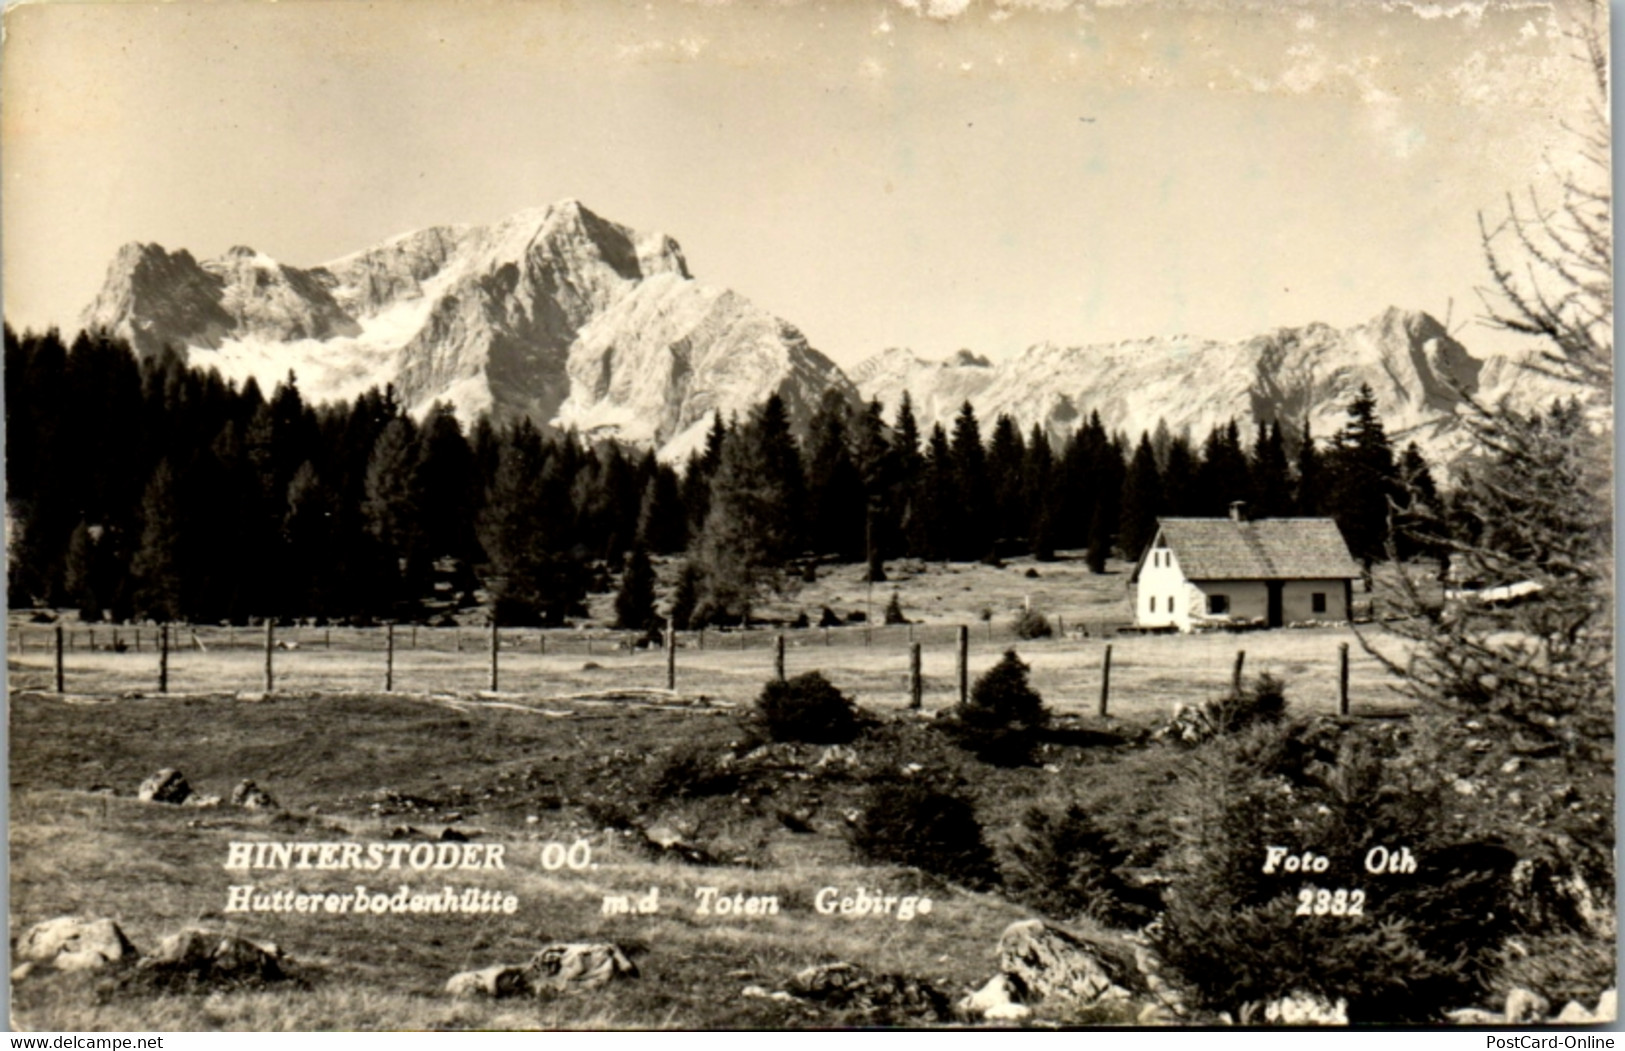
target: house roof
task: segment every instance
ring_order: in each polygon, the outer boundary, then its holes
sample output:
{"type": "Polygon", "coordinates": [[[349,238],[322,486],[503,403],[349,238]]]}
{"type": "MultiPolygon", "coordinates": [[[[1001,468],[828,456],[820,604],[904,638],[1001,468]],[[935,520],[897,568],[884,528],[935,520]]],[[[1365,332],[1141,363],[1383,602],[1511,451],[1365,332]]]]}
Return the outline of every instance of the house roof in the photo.
{"type": "MultiPolygon", "coordinates": [[[[1279,518],[1240,522],[1227,518],[1159,518],[1159,538],[1174,554],[1186,580],[1210,580],[1350,579],[1362,575],[1333,519],[1326,518],[1279,518]]],[[[1143,553],[1131,580],[1137,580],[1146,557],[1143,553]]]]}

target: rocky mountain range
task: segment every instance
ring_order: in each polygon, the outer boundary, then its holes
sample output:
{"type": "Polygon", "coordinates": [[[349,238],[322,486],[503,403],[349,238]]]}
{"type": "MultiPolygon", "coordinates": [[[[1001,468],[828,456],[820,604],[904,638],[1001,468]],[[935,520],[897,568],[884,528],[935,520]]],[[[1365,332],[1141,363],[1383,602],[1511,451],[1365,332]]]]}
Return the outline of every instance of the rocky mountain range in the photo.
{"type": "Polygon", "coordinates": [[[1180,337],[1142,339],[1088,347],[1040,344],[997,364],[964,350],[944,361],[925,360],[902,348],[886,350],[855,367],[850,374],[862,395],[893,406],[907,389],[923,429],[940,422],[947,430],[963,402],[971,401],[980,421],[1010,414],[1026,434],[1035,424],[1055,438],[1070,432],[1095,411],[1107,429],[1136,437],[1165,423],[1174,434],[1185,430],[1199,442],[1212,427],[1234,419],[1245,427],[1260,419],[1300,428],[1306,418],[1315,436],[1328,437],[1347,421],[1346,408],[1363,383],[1371,387],[1388,434],[1400,442],[1413,440],[1436,458],[1448,459],[1456,450],[1462,394],[1493,401],[1505,393],[1524,401],[1561,394],[1553,382],[1527,374],[1506,358],[1477,359],[1431,315],[1391,307],[1367,322],[1342,330],[1323,324],[1282,328],[1236,343],[1180,337]]]}
{"type": "Polygon", "coordinates": [[[927,361],[904,349],[888,349],[845,374],[793,327],[734,292],[695,281],[676,242],[662,234],[635,232],[569,199],[485,226],[432,226],[313,268],[290,267],[244,246],[207,261],[151,243],[121,248],[82,322],[122,335],[144,356],[169,346],[237,381],[253,376],[267,390],[293,370],[308,400],[347,398],[388,382],[415,412],[449,401],[465,421],[487,412],[500,422],[519,418],[658,449],[663,458],[678,459],[700,444],[714,413],[743,415],[777,390],[796,425],[803,427],[827,388],[894,407],[907,389],[921,424],[950,426],[962,402],[971,401],[986,431],[999,413],[1062,438],[1096,411],[1108,429],[1135,436],[1163,422],[1200,440],[1215,423],[1275,419],[1327,436],[1341,426],[1349,400],[1363,382],[1372,387],[1389,433],[1446,460],[1454,450],[1461,391],[1484,399],[1517,392],[1525,402],[1559,393],[1503,358],[1477,359],[1431,315],[1392,308],[1348,330],[1317,324],[1277,330],[1235,343],[1172,336],[1089,346],[1036,345],[997,364],[964,350],[946,361],[927,361]]]}
{"type": "Polygon", "coordinates": [[[207,261],[153,244],[129,244],[120,249],[82,323],[126,338],[142,356],[173,346],[195,366],[217,368],[228,380],[254,377],[266,390],[293,371],[307,400],[350,398],[371,386],[392,383],[405,404],[420,413],[438,401],[450,402],[465,421],[487,412],[500,423],[526,416],[539,424],[576,428],[585,435],[656,447],[673,458],[700,444],[714,412],[744,414],[778,390],[795,424],[803,426],[827,387],[857,397],[847,377],[792,326],[730,291],[695,282],[676,242],[660,233],[642,234],[601,218],[572,199],[483,226],[429,227],[310,269],[289,266],[243,246],[207,261]]]}

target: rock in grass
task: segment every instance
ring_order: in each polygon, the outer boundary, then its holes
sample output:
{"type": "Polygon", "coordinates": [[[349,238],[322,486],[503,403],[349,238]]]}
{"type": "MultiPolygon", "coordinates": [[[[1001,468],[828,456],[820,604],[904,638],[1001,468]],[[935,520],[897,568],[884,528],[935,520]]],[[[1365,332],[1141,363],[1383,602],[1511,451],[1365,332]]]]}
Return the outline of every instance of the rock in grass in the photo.
{"type": "Polygon", "coordinates": [[[1061,999],[1087,1005],[1106,1001],[1131,999],[1131,993],[1116,983],[1113,963],[1094,951],[1083,941],[1064,930],[1040,920],[1025,920],[1011,924],[1002,934],[999,945],[1001,971],[1017,980],[1031,1000],[1061,999]]]}
{"type": "Polygon", "coordinates": [[[464,972],[454,975],[446,984],[445,991],[452,996],[501,998],[525,995],[531,991],[523,967],[508,965],[496,965],[482,970],[464,972]]]}
{"type": "Polygon", "coordinates": [[[968,1018],[990,1021],[1021,1021],[1031,1015],[1031,1009],[1020,1002],[1020,992],[1017,982],[1008,975],[1000,973],[989,980],[984,986],[960,1000],[957,1005],[960,1012],[968,1018]]]}
{"type": "Polygon", "coordinates": [[[637,968],[618,946],[608,943],[555,943],[547,946],[537,952],[523,968],[524,977],[533,993],[599,988],[617,978],[638,976],[637,968]]]}
{"type": "Polygon", "coordinates": [[[257,810],[274,810],[280,808],[272,796],[250,779],[242,779],[233,790],[231,796],[231,804],[244,809],[257,810]]]}
{"type": "Polygon", "coordinates": [[[139,787],[137,796],[141,801],[174,804],[181,804],[191,793],[191,787],[182,773],[172,768],[164,768],[147,778],[139,787]]]}
{"type": "Polygon", "coordinates": [[[258,943],[236,935],[200,928],[188,928],[164,938],[152,953],[140,961],[137,969],[155,976],[185,977],[207,986],[233,986],[260,985],[282,980],[287,977],[279,961],[280,951],[275,945],[258,943]]]}
{"type": "Polygon", "coordinates": [[[16,943],[13,957],[22,962],[49,966],[62,970],[96,970],[125,964],[137,957],[136,949],[112,919],[63,916],[44,921],[28,929],[16,943]]]}
{"type": "Polygon", "coordinates": [[[1339,998],[1335,1004],[1320,996],[1300,991],[1296,991],[1286,997],[1275,1000],[1266,1005],[1264,1012],[1265,1023],[1273,1025],[1299,1026],[1310,1025],[1334,1025],[1345,1026],[1349,1024],[1346,1000],[1339,998]]]}
{"type": "Polygon", "coordinates": [[[870,974],[854,964],[839,962],[812,966],[799,971],[792,980],[788,991],[798,998],[815,1001],[831,1007],[862,1011],[925,1016],[938,1021],[949,1018],[949,999],[926,980],[895,974],[870,974]]]}
{"type": "Polygon", "coordinates": [[[1515,986],[1506,996],[1504,1007],[1504,1021],[1508,1024],[1519,1024],[1537,1021],[1545,1017],[1550,1009],[1549,1001],[1544,997],[1525,988],[1515,986]]]}

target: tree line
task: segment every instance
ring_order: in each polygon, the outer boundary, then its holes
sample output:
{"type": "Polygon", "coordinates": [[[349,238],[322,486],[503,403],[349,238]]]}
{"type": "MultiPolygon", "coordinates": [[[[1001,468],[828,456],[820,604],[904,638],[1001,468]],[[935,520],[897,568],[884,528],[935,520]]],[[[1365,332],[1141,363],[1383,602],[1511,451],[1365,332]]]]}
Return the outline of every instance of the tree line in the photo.
{"type": "Polygon", "coordinates": [[[291,374],[267,396],[252,378],[239,387],[168,352],[140,361],[122,341],[102,333],[20,335],[5,327],[11,605],[79,608],[86,616],[243,623],[251,618],[420,619],[432,610],[472,604],[483,588],[502,624],[558,624],[583,612],[584,595],[622,573],[618,620],[642,628],[654,615],[652,555],[686,555],[674,597],[678,621],[739,622],[763,593],[820,559],[867,563],[870,579],[882,579],[889,558],[970,561],[1026,553],[1047,561],[1059,550],[1081,550],[1096,573],[1113,557],[1135,558],[1151,539],[1157,516],[1220,516],[1241,499],[1254,517],[1330,514],[1366,563],[1383,557],[1390,539],[1390,504],[1438,496],[1415,444],[1396,457],[1367,388],[1350,403],[1347,425],[1326,440],[1270,420],[1245,437],[1235,421],[1214,428],[1200,444],[1162,424],[1135,442],[1107,431],[1096,414],[1064,437],[999,416],[988,439],[968,402],[948,428],[921,429],[906,393],[890,418],[878,400],[861,406],[830,390],[799,440],[777,394],[743,419],[717,419],[681,472],[646,453],[540,430],[526,420],[500,427],[483,418],[466,430],[443,403],[416,420],[389,389],[372,389],[350,402],[310,406],[291,374]]]}

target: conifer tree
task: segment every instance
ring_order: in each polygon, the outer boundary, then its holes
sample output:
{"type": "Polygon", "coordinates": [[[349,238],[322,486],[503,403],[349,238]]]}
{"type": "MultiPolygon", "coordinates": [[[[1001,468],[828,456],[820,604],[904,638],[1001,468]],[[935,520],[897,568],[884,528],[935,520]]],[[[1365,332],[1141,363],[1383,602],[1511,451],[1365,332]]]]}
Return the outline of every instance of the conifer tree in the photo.
{"type": "Polygon", "coordinates": [[[1293,512],[1299,516],[1314,517],[1325,514],[1329,503],[1324,459],[1312,436],[1309,422],[1306,416],[1303,426],[1296,463],[1293,512]]]}
{"type": "Polygon", "coordinates": [[[634,546],[628,556],[615,599],[616,628],[645,632],[657,630],[658,626],[655,610],[655,575],[647,553],[641,546],[634,546]]]}
{"type": "Polygon", "coordinates": [[[179,620],[182,615],[182,586],[184,538],[181,533],[179,511],[180,497],[176,476],[169,459],[160,462],[146,488],[142,502],[142,529],[140,545],[133,559],[131,569],[136,585],[134,595],[135,610],[138,615],[161,621],[179,620]]]}
{"type": "Polygon", "coordinates": [[[1285,447],[1278,423],[1265,424],[1259,421],[1251,465],[1252,487],[1252,516],[1265,518],[1286,516],[1290,513],[1292,504],[1291,481],[1285,447]]]}
{"type": "Polygon", "coordinates": [[[1027,443],[1022,472],[1025,505],[1028,510],[1027,534],[1029,554],[1041,561],[1049,561],[1055,558],[1055,519],[1059,502],[1053,484],[1054,465],[1050,443],[1041,426],[1035,423],[1027,443]]]}
{"type": "Polygon", "coordinates": [[[1157,467],[1154,449],[1148,436],[1143,434],[1126,476],[1122,491],[1119,541],[1124,557],[1130,560],[1136,560],[1155,535],[1157,518],[1162,509],[1162,481],[1157,467]]]}
{"type": "Polygon", "coordinates": [[[856,561],[865,552],[867,500],[862,477],[853,459],[849,444],[848,407],[843,393],[832,387],[825,392],[810,424],[807,469],[808,540],[813,551],[823,554],[835,554],[844,561],[856,561]]]}
{"type": "Polygon", "coordinates": [[[955,420],[950,448],[958,511],[956,524],[949,542],[950,553],[956,560],[967,561],[981,558],[993,552],[995,525],[994,495],[975,412],[968,399],[963,404],[955,420]]]}
{"type": "Polygon", "coordinates": [[[988,468],[992,483],[994,507],[994,533],[996,537],[1012,540],[1024,537],[1028,528],[1029,516],[1023,483],[1023,468],[1026,455],[1025,445],[1013,419],[1008,414],[1000,414],[996,421],[988,452],[988,468]]]}
{"type": "Polygon", "coordinates": [[[1364,383],[1348,405],[1348,421],[1335,437],[1327,459],[1330,477],[1329,508],[1353,554],[1368,570],[1374,561],[1384,556],[1388,541],[1390,502],[1398,496],[1397,475],[1392,449],[1376,410],[1374,392],[1364,383]]]}

